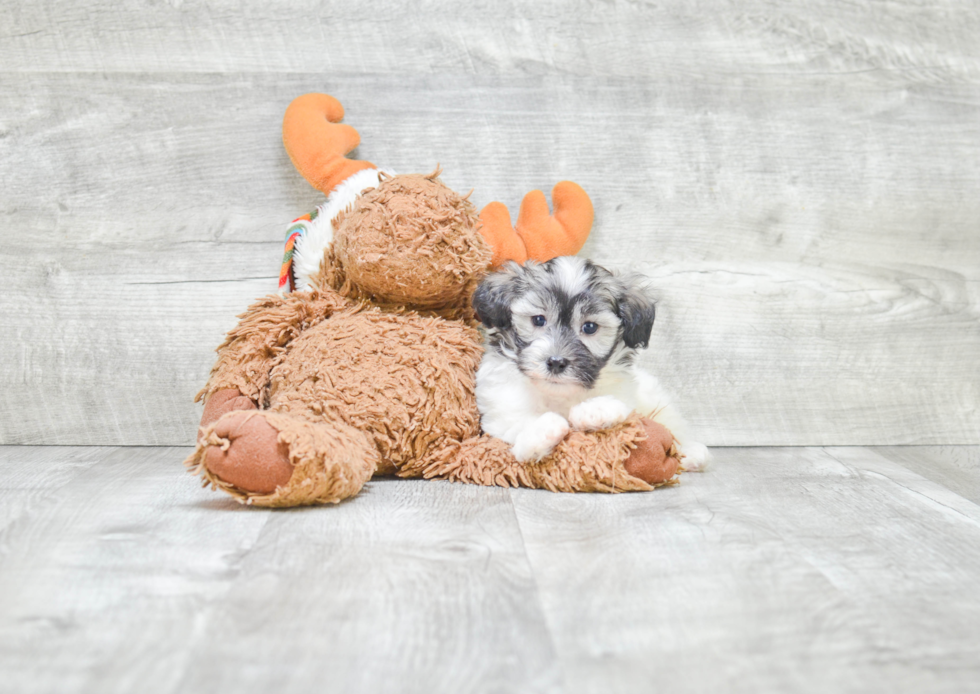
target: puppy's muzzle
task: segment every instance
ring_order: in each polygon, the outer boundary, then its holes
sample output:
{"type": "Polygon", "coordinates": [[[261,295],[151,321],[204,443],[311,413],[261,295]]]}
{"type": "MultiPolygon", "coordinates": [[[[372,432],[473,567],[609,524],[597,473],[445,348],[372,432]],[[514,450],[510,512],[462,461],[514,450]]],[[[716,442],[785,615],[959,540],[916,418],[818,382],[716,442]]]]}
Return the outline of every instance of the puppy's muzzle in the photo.
{"type": "Polygon", "coordinates": [[[559,375],[568,367],[569,361],[565,357],[553,356],[547,360],[547,367],[550,374],[559,375]]]}

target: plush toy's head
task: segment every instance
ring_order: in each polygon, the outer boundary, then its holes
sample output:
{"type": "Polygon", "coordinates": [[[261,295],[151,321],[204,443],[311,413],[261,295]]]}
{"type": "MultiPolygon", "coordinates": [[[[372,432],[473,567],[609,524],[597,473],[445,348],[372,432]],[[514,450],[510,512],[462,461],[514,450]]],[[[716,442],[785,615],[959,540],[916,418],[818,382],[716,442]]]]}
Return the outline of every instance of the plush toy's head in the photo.
{"type": "MultiPolygon", "coordinates": [[[[318,281],[351,296],[384,305],[436,311],[445,316],[473,315],[468,302],[483,274],[507,261],[544,260],[577,253],[589,235],[594,210],[587,194],[577,184],[562,180],[551,190],[555,213],[550,215],[544,193],[532,190],[523,200],[516,225],[511,224],[509,212],[500,202],[489,203],[479,215],[467,198],[452,191],[437,180],[438,170],[430,175],[391,175],[378,171],[372,163],[346,157],[361,141],[355,128],[341,123],[343,108],[336,99],[324,94],[306,94],[292,101],[283,119],[283,143],[298,172],[329,198],[321,210],[328,223],[317,222],[318,231],[296,245],[297,287],[317,284],[303,279],[319,272],[318,281]]],[[[280,285],[288,280],[292,271],[285,260],[280,285]]]]}
{"type": "Polygon", "coordinates": [[[399,303],[427,309],[437,309],[466,301],[490,266],[492,253],[479,231],[480,221],[475,208],[470,202],[441,183],[435,173],[428,175],[382,176],[379,186],[360,195],[351,210],[341,213],[334,222],[335,234],[333,245],[334,259],[349,282],[363,293],[382,303],[399,303]]]}

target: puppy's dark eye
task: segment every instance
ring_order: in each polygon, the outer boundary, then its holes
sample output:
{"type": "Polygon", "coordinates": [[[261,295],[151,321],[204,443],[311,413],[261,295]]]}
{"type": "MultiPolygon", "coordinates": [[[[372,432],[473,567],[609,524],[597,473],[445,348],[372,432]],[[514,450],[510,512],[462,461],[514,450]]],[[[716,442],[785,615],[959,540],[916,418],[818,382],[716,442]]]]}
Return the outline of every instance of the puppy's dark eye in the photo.
{"type": "Polygon", "coordinates": [[[546,324],[546,320],[545,316],[541,315],[536,315],[531,318],[532,324],[537,327],[541,327],[546,324]]]}
{"type": "Polygon", "coordinates": [[[582,324],[582,332],[589,335],[593,334],[597,331],[599,326],[595,322],[589,321],[582,324]]]}

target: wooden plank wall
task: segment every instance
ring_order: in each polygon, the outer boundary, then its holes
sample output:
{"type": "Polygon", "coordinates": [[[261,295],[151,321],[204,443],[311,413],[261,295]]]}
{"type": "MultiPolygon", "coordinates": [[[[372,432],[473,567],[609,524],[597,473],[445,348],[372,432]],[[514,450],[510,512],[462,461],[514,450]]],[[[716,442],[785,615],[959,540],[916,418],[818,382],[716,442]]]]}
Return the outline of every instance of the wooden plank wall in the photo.
{"type": "Polygon", "coordinates": [[[326,91],[341,98],[362,139],[359,156],[406,173],[444,166],[444,180],[482,204],[498,198],[515,208],[525,191],[571,177],[594,196],[598,222],[585,252],[610,267],[642,270],[653,278],[661,303],[649,359],[710,445],[767,445],[980,443],[980,7],[973,0],[789,3],[767,0],[731,2],[376,2],[217,3],[0,0],[0,384],[0,442],[28,444],[188,444],[200,412],[190,399],[207,377],[214,348],[250,300],[274,289],[284,224],[321,200],[292,169],[279,142],[279,120],[288,100],[305,91],[326,91]]]}

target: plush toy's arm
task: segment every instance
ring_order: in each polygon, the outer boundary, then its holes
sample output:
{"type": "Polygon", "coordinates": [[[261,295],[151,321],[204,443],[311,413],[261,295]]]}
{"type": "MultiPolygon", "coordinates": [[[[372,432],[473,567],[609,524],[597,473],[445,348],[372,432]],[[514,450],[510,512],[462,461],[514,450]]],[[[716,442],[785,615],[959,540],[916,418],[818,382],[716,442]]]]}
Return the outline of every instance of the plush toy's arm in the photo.
{"type": "Polygon", "coordinates": [[[234,397],[243,396],[260,405],[262,396],[269,383],[270,373],[289,343],[304,330],[318,323],[336,312],[351,307],[351,302],[332,291],[314,291],[291,293],[282,296],[270,295],[254,303],[239,317],[240,321],[217,349],[218,357],[206,386],[196,395],[195,402],[204,399],[206,403],[205,420],[209,418],[209,411],[221,401],[220,410],[249,408],[247,403],[238,403],[244,406],[233,406],[234,397]],[[214,405],[209,409],[206,404],[217,394],[214,405]]]}
{"type": "Polygon", "coordinates": [[[681,472],[680,459],[672,434],[654,421],[633,415],[625,422],[610,429],[594,432],[574,431],[543,460],[532,464],[518,462],[512,454],[510,444],[485,434],[459,442],[450,442],[421,459],[398,470],[398,476],[446,479],[466,483],[512,487],[542,488],[558,492],[611,492],[644,491],[676,482],[676,473],[681,472]]]}

